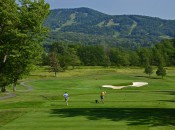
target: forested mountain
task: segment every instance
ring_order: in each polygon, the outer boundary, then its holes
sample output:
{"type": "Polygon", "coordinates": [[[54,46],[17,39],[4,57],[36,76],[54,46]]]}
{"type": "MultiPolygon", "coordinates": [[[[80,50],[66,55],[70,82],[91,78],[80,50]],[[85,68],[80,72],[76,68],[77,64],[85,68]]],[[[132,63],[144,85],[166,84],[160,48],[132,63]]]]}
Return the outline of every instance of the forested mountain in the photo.
{"type": "Polygon", "coordinates": [[[174,38],[175,34],[175,20],[165,20],[158,18],[150,17],[146,16],[130,15],[109,15],[87,8],[77,8],[73,9],[59,9],[51,10],[50,14],[43,24],[51,29],[50,33],[48,37],[44,42],[45,43],[50,44],[56,41],[64,41],[72,43],[79,43],[88,45],[97,44],[107,44],[111,46],[120,46],[130,48],[136,48],[142,46],[151,46],[156,43],[165,38],[174,38]]]}

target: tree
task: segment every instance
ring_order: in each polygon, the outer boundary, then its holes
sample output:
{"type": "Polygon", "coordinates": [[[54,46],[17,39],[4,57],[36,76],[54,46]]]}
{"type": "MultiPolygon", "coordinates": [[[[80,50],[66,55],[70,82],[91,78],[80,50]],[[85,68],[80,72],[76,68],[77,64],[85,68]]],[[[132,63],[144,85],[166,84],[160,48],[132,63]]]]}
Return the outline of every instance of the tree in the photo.
{"type": "Polygon", "coordinates": [[[68,67],[70,61],[68,48],[69,48],[67,44],[63,42],[56,42],[54,43],[53,43],[51,47],[50,52],[54,52],[57,53],[60,66],[63,70],[66,70],[68,67]]]}
{"type": "Polygon", "coordinates": [[[139,62],[140,66],[145,66],[146,64],[150,64],[151,58],[152,57],[151,54],[150,49],[146,48],[141,48],[137,51],[139,58],[139,62]]]}
{"type": "Polygon", "coordinates": [[[109,56],[105,55],[104,57],[103,66],[106,67],[110,66],[111,63],[110,62],[109,56]]]}
{"type": "Polygon", "coordinates": [[[109,54],[109,56],[110,60],[113,65],[124,66],[128,66],[130,63],[129,59],[129,55],[127,54],[128,52],[124,49],[120,47],[118,48],[111,48],[109,54]]]}
{"type": "Polygon", "coordinates": [[[17,83],[17,82],[21,77],[23,75],[29,72],[32,64],[33,65],[37,63],[38,59],[40,56],[42,51],[39,43],[41,42],[47,33],[47,29],[42,25],[45,19],[49,12],[49,5],[45,4],[44,0],[34,0],[36,1],[28,0],[20,0],[21,3],[19,7],[15,2],[15,0],[2,0],[0,3],[0,38],[0,73],[1,85],[4,92],[4,87],[9,84],[13,83],[17,83]]]}
{"type": "Polygon", "coordinates": [[[145,68],[144,72],[149,75],[149,78],[150,76],[153,72],[153,68],[149,65],[146,65],[145,68]]]}
{"type": "Polygon", "coordinates": [[[77,55],[77,51],[73,48],[69,48],[69,54],[70,64],[73,68],[74,69],[76,65],[80,65],[81,62],[78,56],[77,55]]]}
{"type": "Polygon", "coordinates": [[[129,61],[131,66],[138,66],[139,64],[139,58],[138,54],[134,51],[129,51],[129,61]]]}
{"type": "Polygon", "coordinates": [[[157,75],[162,77],[162,80],[165,75],[166,77],[166,69],[161,65],[159,65],[157,70],[156,73],[157,75]]]}
{"type": "Polygon", "coordinates": [[[119,59],[119,50],[115,48],[111,48],[109,54],[109,58],[111,62],[111,65],[119,65],[120,64],[119,59]]]}
{"type": "Polygon", "coordinates": [[[17,6],[14,0],[1,0],[0,3],[0,84],[2,88],[1,91],[4,92],[5,92],[5,86],[9,84],[10,83],[8,79],[9,78],[6,72],[5,65],[6,67],[7,60],[11,53],[13,49],[12,49],[13,47],[11,43],[15,40],[16,40],[17,33],[16,35],[17,27],[18,22],[19,24],[19,13],[17,9],[17,6]]]}
{"type": "Polygon", "coordinates": [[[58,71],[59,72],[61,70],[60,63],[59,65],[58,54],[55,52],[51,52],[49,55],[49,62],[51,67],[51,71],[55,73],[55,78],[56,76],[58,71]]]}
{"type": "Polygon", "coordinates": [[[162,65],[171,66],[175,65],[175,55],[174,57],[175,52],[175,48],[173,44],[174,44],[174,43],[173,39],[169,39],[167,40],[162,40],[160,43],[156,44],[154,48],[153,49],[154,55],[153,55],[155,60],[154,60],[159,66],[160,62],[162,65]]]}
{"type": "Polygon", "coordinates": [[[94,66],[99,65],[103,65],[103,61],[104,61],[105,54],[104,50],[102,46],[80,46],[78,49],[78,57],[79,55],[81,62],[82,60],[83,65],[89,65],[87,66],[92,65],[94,66]]]}

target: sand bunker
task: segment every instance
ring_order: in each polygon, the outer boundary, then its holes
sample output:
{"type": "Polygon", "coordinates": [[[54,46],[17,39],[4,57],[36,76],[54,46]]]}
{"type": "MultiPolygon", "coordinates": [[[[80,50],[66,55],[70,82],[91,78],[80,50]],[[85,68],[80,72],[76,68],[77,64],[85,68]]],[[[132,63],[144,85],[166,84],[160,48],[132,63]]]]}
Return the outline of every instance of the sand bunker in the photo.
{"type": "Polygon", "coordinates": [[[141,87],[148,84],[147,82],[133,82],[133,84],[132,85],[124,86],[118,86],[106,85],[102,85],[102,87],[112,88],[113,89],[120,89],[128,87],[141,87]]]}

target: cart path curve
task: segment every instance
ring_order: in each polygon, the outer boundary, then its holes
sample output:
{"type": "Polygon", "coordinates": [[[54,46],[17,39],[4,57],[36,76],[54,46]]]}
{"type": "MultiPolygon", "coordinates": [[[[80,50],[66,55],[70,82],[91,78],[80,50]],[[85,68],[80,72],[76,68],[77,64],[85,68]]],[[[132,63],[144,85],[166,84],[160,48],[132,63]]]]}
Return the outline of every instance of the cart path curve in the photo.
{"type": "MultiPolygon", "coordinates": [[[[28,82],[32,82],[31,81],[28,81],[24,82],[20,82],[20,86],[21,85],[27,88],[27,90],[22,91],[24,92],[28,92],[33,90],[33,87],[29,85],[25,84],[28,82]]],[[[3,100],[11,98],[16,97],[16,94],[15,93],[11,93],[7,92],[9,93],[4,93],[7,95],[0,97],[0,100],[3,100]]]]}

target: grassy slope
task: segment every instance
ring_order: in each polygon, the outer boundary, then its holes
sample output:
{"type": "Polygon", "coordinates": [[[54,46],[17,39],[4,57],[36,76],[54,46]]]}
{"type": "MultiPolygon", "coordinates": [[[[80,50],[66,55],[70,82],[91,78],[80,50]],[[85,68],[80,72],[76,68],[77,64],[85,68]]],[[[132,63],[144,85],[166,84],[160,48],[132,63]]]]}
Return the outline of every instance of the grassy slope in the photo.
{"type": "Polygon", "coordinates": [[[128,35],[131,35],[133,30],[137,27],[137,22],[136,21],[132,21],[134,22],[133,25],[132,25],[128,35]]]}
{"type": "Polygon", "coordinates": [[[128,130],[126,129],[135,130],[168,130],[175,129],[175,115],[174,111],[175,106],[174,104],[175,100],[174,96],[175,92],[175,69],[168,70],[168,75],[164,79],[160,79],[153,74],[151,80],[144,74],[142,69],[131,69],[127,68],[121,69],[105,69],[96,67],[98,68],[90,68],[71,70],[64,73],[60,73],[57,78],[51,77],[51,73],[40,71],[33,74],[30,79],[34,77],[35,81],[27,83],[33,86],[34,90],[30,92],[23,92],[23,90],[16,92],[17,96],[14,98],[0,101],[0,130],[29,130],[33,129],[38,130],[79,130],[90,130],[88,129],[97,130],[128,130]],[[134,81],[143,81],[149,83],[149,85],[141,88],[128,88],[120,90],[114,90],[106,88],[102,88],[99,86],[106,84],[118,85],[129,84],[134,81]],[[99,93],[102,91],[106,91],[105,104],[95,104],[94,100],[99,98],[99,93]],[[69,106],[66,107],[62,96],[66,90],[70,95],[69,106]]]}

